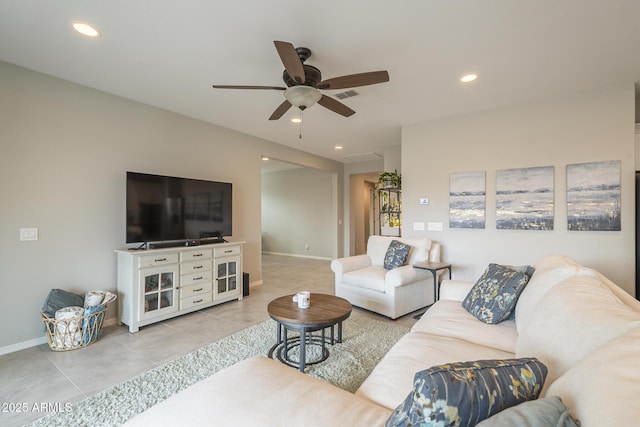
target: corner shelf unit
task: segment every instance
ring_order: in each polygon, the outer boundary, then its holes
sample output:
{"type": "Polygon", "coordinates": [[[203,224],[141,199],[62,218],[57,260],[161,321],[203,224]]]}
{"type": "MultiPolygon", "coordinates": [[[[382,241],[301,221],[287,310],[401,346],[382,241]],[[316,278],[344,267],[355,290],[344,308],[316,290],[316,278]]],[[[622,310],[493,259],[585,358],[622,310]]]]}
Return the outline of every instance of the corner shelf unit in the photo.
{"type": "Polygon", "coordinates": [[[382,236],[388,236],[401,237],[401,189],[397,188],[382,188],[378,190],[378,194],[379,234],[382,236]]]}
{"type": "Polygon", "coordinates": [[[140,327],[236,299],[242,300],[242,242],[234,242],[195,246],[142,250],[133,250],[123,249],[117,250],[117,272],[118,310],[119,322],[128,326],[131,333],[138,332],[140,327]]]}

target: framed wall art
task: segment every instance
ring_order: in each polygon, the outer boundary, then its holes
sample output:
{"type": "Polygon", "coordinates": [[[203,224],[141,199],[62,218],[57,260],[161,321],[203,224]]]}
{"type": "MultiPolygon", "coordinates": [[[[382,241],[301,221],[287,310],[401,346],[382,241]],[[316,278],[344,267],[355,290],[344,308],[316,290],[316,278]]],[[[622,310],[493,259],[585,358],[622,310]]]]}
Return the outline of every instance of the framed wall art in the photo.
{"type": "Polygon", "coordinates": [[[453,173],[450,175],[449,214],[449,228],[460,228],[485,229],[486,191],[486,176],[485,172],[470,172],[468,173],[453,173]]]}
{"type": "Polygon", "coordinates": [[[577,231],[621,231],[621,176],[620,161],[605,161],[588,163],[572,164],[566,166],[567,180],[567,220],[568,230],[577,231]]]}
{"type": "Polygon", "coordinates": [[[496,229],[522,230],[553,230],[554,224],[554,166],[500,170],[496,172],[496,229]]]}

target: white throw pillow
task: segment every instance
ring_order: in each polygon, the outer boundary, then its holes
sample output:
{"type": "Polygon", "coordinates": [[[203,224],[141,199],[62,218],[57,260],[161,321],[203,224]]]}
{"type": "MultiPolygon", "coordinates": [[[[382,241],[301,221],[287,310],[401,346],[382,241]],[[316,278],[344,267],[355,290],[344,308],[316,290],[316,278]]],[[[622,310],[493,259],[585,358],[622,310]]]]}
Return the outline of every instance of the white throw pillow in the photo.
{"type": "Polygon", "coordinates": [[[585,425],[602,426],[614,425],[625,426],[638,425],[640,418],[640,405],[635,404],[635,400],[640,394],[640,329],[636,328],[611,341],[586,357],[549,386],[546,396],[559,396],[575,417],[585,425]]]}
{"type": "Polygon", "coordinates": [[[604,285],[597,279],[590,277],[575,277],[566,280],[551,289],[536,306],[535,310],[528,322],[522,325],[516,343],[516,357],[538,357],[549,369],[546,386],[590,353],[633,328],[640,328],[640,313],[636,312],[623,303],[604,285]]]}
{"type": "Polygon", "coordinates": [[[596,277],[594,272],[582,266],[568,256],[558,255],[553,255],[544,258],[534,265],[535,271],[519,297],[515,310],[516,326],[520,334],[523,326],[527,324],[531,317],[536,311],[536,306],[549,290],[559,283],[571,277],[579,277],[583,276],[596,277]]]}

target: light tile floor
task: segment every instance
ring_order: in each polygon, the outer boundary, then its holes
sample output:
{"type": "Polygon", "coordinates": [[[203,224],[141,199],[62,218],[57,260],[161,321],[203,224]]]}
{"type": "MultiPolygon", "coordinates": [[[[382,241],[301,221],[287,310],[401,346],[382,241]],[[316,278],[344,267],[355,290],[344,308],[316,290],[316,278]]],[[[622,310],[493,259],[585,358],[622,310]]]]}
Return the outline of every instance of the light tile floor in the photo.
{"type": "MultiPolygon", "coordinates": [[[[47,414],[42,412],[33,411],[34,404],[63,404],[77,402],[138,375],[156,366],[253,325],[268,319],[266,308],[269,301],[280,296],[294,293],[300,290],[334,294],[334,278],[329,266],[330,261],[276,255],[263,254],[263,284],[250,288],[250,294],[241,301],[234,301],[145,327],[132,335],[125,326],[110,326],[103,328],[103,337],[96,343],[86,348],[64,352],[52,352],[46,344],[5,355],[0,357],[0,426],[21,426],[47,414]],[[22,413],[16,412],[16,404],[25,405],[28,410],[22,413]]],[[[394,321],[364,310],[354,309],[352,316],[365,316],[410,327],[415,321],[412,313],[394,321]]]]}

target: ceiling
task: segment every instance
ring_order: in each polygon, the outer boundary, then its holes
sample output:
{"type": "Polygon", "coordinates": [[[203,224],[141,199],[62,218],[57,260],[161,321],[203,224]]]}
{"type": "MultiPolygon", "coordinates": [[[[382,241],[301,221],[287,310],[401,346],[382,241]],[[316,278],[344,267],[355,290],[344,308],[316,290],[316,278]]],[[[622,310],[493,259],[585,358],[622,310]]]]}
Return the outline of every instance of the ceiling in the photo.
{"type": "MultiPolygon", "coordinates": [[[[328,0],[320,2],[281,0],[216,1],[212,0],[0,0],[0,60],[295,148],[343,162],[347,156],[373,152],[382,154],[384,147],[400,145],[401,126],[624,83],[632,84],[640,79],[640,1],[634,0],[405,0],[394,2],[375,0],[328,0]],[[265,85],[282,86],[282,66],[272,41],[281,40],[313,50],[307,63],[321,69],[323,79],[368,71],[389,70],[390,82],[357,88],[358,96],[341,101],[357,112],[347,119],[316,104],[305,111],[301,140],[298,127],[289,120],[298,113],[294,107],[277,122],[267,119],[284,98],[281,91],[212,89],[211,84],[265,85]],[[72,21],[86,21],[101,30],[101,38],[89,39],[71,30],[72,21]],[[460,76],[474,71],[480,78],[466,85],[459,82],[460,76]]],[[[323,91],[331,95],[340,91],[323,91]]]]}

